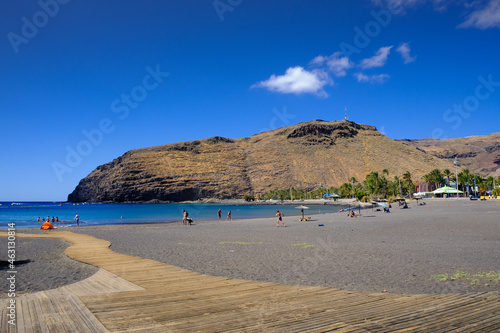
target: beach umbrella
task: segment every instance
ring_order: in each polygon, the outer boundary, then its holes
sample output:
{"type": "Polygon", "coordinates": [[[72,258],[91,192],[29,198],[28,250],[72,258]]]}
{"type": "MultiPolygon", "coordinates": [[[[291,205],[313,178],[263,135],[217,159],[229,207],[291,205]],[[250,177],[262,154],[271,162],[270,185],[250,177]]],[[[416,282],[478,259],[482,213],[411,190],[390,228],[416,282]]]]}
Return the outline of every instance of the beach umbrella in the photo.
{"type": "Polygon", "coordinates": [[[461,194],[464,192],[459,190],[458,190],[455,188],[447,186],[446,186],[439,188],[433,191],[432,192],[432,193],[437,194],[447,194],[451,193],[456,194],[458,193],[461,194]]]}
{"type": "Polygon", "coordinates": [[[302,215],[302,220],[304,220],[304,209],[308,209],[310,208],[303,205],[299,206],[294,208],[299,209],[301,209],[302,215]]]}

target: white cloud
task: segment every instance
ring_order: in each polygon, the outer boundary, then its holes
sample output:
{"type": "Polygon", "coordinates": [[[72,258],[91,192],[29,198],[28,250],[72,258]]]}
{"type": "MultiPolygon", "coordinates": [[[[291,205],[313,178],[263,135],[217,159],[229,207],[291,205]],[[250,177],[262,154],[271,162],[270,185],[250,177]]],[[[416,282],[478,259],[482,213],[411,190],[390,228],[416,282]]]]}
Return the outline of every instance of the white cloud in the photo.
{"type": "Polygon", "coordinates": [[[384,135],[386,135],[385,128],[385,126],[381,126],[379,129],[379,132],[384,135]]]}
{"type": "Polygon", "coordinates": [[[379,83],[384,83],[390,76],[387,74],[367,75],[366,75],[362,73],[355,73],[354,76],[358,81],[359,82],[379,83]]]}
{"type": "Polygon", "coordinates": [[[316,57],[310,62],[311,65],[315,65],[322,66],[325,62],[327,57],[320,55],[316,57]]]}
{"type": "Polygon", "coordinates": [[[410,55],[411,51],[409,44],[409,43],[404,42],[406,43],[401,43],[399,46],[396,50],[399,54],[400,53],[404,61],[404,64],[407,64],[415,61],[417,57],[415,56],[411,57],[413,56],[410,55]]]}
{"type": "Polygon", "coordinates": [[[480,29],[486,29],[491,28],[500,27],[500,0],[491,0],[487,5],[482,8],[478,10],[473,11],[464,22],[457,26],[460,28],[467,28],[472,27],[480,29]]]}
{"type": "Polygon", "coordinates": [[[405,14],[408,9],[417,7],[429,3],[431,3],[436,11],[446,11],[450,5],[463,5],[470,13],[465,21],[457,26],[459,28],[469,28],[471,27],[481,29],[496,28],[500,28],[500,0],[416,0],[370,0],[375,5],[386,9],[390,8],[392,14],[405,14]],[[473,10],[478,7],[481,7],[479,9],[473,10]]]}
{"type": "Polygon", "coordinates": [[[390,46],[386,47],[381,47],[376,53],[374,57],[364,59],[361,61],[360,66],[364,69],[366,69],[380,67],[384,66],[386,62],[391,49],[394,46],[390,46]]]}
{"type": "Polygon", "coordinates": [[[347,70],[355,66],[354,65],[347,56],[342,57],[343,53],[339,51],[340,52],[336,52],[329,56],[323,56],[321,55],[316,57],[311,61],[310,65],[316,65],[321,66],[326,65],[329,71],[333,73],[336,77],[342,77],[346,75],[346,70],[347,70]]]}
{"type": "Polygon", "coordinates": [[[287,69],[284,75],[273,75],[267,80],[255,84],[250,88],[265,88],[271,91],[287,94],[288,93],[298,94],[309,93],[323,97],[327,97],[327,95],[323,88],[326,84],[332,84],[333,82],[330,78],[327,73],[322,70],[307,71],[303,67],[298,66],[294,67],[291,67],[287,69]]]}

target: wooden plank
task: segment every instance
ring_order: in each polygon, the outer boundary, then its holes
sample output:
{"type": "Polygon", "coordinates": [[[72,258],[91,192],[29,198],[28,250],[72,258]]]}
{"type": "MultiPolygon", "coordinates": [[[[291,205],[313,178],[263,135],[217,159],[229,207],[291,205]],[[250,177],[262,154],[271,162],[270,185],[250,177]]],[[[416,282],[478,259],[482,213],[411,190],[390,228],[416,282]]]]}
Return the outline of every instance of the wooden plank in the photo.
{"type": "Polygon", "coordinates": [[[18,302],[22,303],[21,304],[21,311],[19,315],[18,322],[18,324],[20,324],[19,328],[19,332],[32,333],[34,332],[34,329],[32,321],[29,307],[27,303],[26,297],[18,297],[18,302]]]}
{"type": "Polygon", "coordinates": [[[95,315],[88,310],[88,309],[78,297],[74,295],[66,295],[66,299],[68,303],[72,305],[72,309],[74,310],[74,316],[78,318],[80,325],[85,326],[88,330],[85,331],[99,333],[104,332],[108,332],[108,331],[101,322],[97,319],[95,315]]]}
{"type": "Polygon", "coordinates": [[[58,290],[52,290],[45,292],[49,298],[52,306],[57,316],[55,316],[60,323],[62,327],[61,332],[78,332],[82,331],[82,327],[79,325],[78,320],[72,316],[72,308],[68,306],[65,295],[58,290]]]}

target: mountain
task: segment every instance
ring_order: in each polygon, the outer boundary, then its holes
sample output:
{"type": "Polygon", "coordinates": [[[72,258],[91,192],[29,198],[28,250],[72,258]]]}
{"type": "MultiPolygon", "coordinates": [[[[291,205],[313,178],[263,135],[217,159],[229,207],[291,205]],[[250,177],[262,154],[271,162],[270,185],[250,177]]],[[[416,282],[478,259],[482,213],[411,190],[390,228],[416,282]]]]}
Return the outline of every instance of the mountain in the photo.
{"type": "Polygon", "coordinates": [[[381,171],[387,168],[390,172],[390,178],[409,170],[415,180],[435,168],[452,168],[453,164],[449,161],[440,159],[414,147],[408,142],[395,141],[383,135],[372,126],[359,124],[345,120],[328,122],[319,119],[257,134],[247,138],[233,139],[218,137],[133,150],[114,160],[98,167],[89,175],[83,179],[68,197],[69,202],[135,202],[155,200],[168,201],[184,201],[205,198],[240,198],[245,194],[259,194],[270,190],[287,188],[312,189],[321,185],[338,186],[355,176],[360,181],[371,171],[381,171]]]}
{"type": "MultiPolygon", "coordinates": [[[[404,140],[398,140],[403,143],[407,144],[420,150],[442,159],[452,161],[456,158],[460,169],[468,168],[471,172],[482,175],[490,175],[495,177],[500,176],[500,133],[493,133],[493,134],[482,136],[474,136],[462,138],[450,139],[426,139],[404,140]]],[[[454,168],[450,171],[455,172],[454,168]]]]}

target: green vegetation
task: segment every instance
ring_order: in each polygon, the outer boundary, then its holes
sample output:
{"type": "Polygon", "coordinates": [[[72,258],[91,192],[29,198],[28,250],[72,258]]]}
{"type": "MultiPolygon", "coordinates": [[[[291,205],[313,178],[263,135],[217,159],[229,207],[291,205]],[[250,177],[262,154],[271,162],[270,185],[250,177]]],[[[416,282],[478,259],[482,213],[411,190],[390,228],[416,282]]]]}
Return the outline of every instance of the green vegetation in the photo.
{"type": "MultiPolygon", "coordinates": [[[[394,175],[391,181],[389,176],[391,173],[388,169],[384,169],[381,173],[377,172],[371,172],[367,174],[364,181],[360,182],[354,177],[351,177],[348,182],[343,183],[340,187],[326,187],[320,186],[314,189],[295,189],[294,187],[287,189],[273,190],[260,195],[258,199],[265,200],[273,199],[275,200],[320,199],[326,194],[336,194],[343,198],[355,198],[361,201],[366,202],[377,199],[404,196],[411,196],[415,191],[415,184],[409,171],[399,175],[394,175]]],[[[493,189],[493,185],[500,186],[500,178],[486,177],[472,174],[467,168],[458,173],[458,188],[465,193],[474,194],[474,181],[475,179],[478,190],[477,194],[483,196],[492,191],[492,195],[500,195],[500,187],[493,189]]],[[[429,190],[438,188],[456,180],[456,176],[448,168],[442,171],[438,169],[434,169],[419,180],[423,183],[429,184],[429,190]]]]}
{"type": "Polygon", "coordinates": [[[242,245],[259,244],[263,244],[263,242],[247,242],[237,241],[233,242],[227,241],[223,241],[225,242],[219,242],[220,245],[226,244],[237,245],[242,245]]]}
{"type": "Polygon", "coordinates": [[[470,276],[470,274],[462,271],[457,271],[450,279],[453,281],[454,280],[470,276]]]}
{"type": "Polygon", "coordinates": [[[448,275],[446,274],[443,274],[439,275],[435,275],[431,276],[431,278],[439,282],[442,282],[447,281],[448,277],[448,275]]]}
{"type": "Polygon", "coordinates": [[[344,198],[354,198],[366,201],[377,198],[386,198],[389,196],[411,195],[415,186],[412,180],[410,172],[406,172],[399,178],[395,175],[393,180],[389,180],[385,177],[389,175],[389,170],[384,169],[381,176],[378,172],[372,172],[368,174],[363,182],[359,182],[355,177],[351,177],[348,182],[344,183],[339,187],[325,187],[321,186],[318,188],[310,190],[299,190],[294,188],[283,190],[276,190],[267,192],[263,195],[259,195],[259,199],[269,200],[270,199],[280,200],[301,199],[320,199],[326,194],[336,194],[344,198]]]}
{"type": "Polygon", "coordinates": [[[488,286],[492,284],[500,284],[500,271],[494,272],[496,271],[488,272],[481,272],[473,274],[468,272],[461,271],[457,271],[455,274],[448,276],[448,274],[434,275],[430,277],[438,282],[451,281],[456,281],[460,280],[464,281],[468,281],[468,284],[472,286],[479,286],[481,285],[488,286]]]}
{"type": "Polygon", "coordinates": [[[263,195],[259,195],[259,200],[268,200],[272,199],[277,200],[287,200],[294,199],[292,200],[305,199],[318,199],[328,192],[328,193],[332,193],[330,188],[328,189],[320,186],[319,188],[313,190],[299,189],[295,189],[294,187],[287,189],[281,190],[274,190],[267,192],[263,195]]]}
{"type": "Polygon", "coordinates": [[[256,200],[255,199],[255,195],[251,194],[245,194],[243,197],[244,200],[248,202],[256,200]]]}
{"type": "Polygon", "coordinates": [[[305,243],[299,243],[295,244],[292,244],[292,246],[299,246],[305,249],[314,248],[316,247],[316,245],[312,245],[305,243]]]}
{"type": "MultiPolygon", "coordinates": [[[[485,196],[491,191],[493,195],[500,195],[500,187],[493,188],[493,185],[497,186],[500,185],[500,176],[496,179],[491,176],[482,176],[471,173],[469,169],[464,169],[458,173],[458,189],[465,193],[474,194],[474,183],[477,187],[477,194],[481,196],[485,196]]],[[[434,189],[435,189],[450,183],[450,181],[457,182],[457,175],[446,169],[442,172],[438,169],[435,169],[422,177],[423,182],[432,185],[434,189]]]]}

